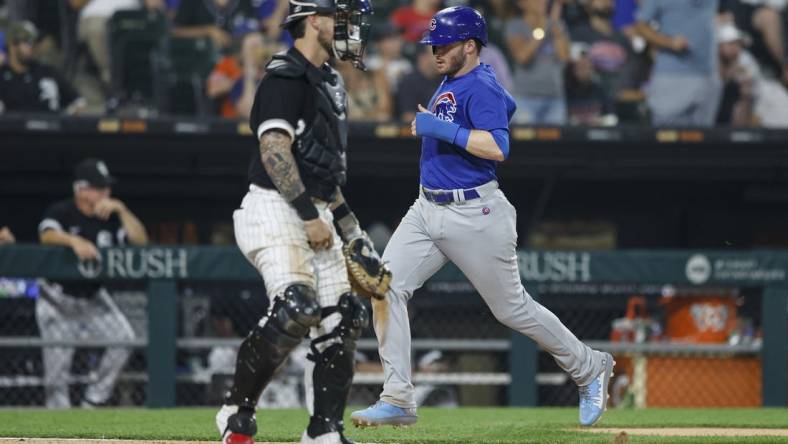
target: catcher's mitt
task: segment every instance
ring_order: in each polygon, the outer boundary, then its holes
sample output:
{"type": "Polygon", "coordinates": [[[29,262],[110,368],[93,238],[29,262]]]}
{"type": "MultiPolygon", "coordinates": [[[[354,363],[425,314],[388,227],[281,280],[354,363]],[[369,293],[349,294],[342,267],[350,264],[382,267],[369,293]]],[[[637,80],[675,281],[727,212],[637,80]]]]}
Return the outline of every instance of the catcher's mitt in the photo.
{"type": "Polygon", "coordinates": [[[369,239],[365,236],[355,238],[347,242],[343,249],[346,260],[349,278],[354,291],[363,296],[378,299],[384,299],[389,287],[392,276],[391,272],[378,255],[369,239]]]}

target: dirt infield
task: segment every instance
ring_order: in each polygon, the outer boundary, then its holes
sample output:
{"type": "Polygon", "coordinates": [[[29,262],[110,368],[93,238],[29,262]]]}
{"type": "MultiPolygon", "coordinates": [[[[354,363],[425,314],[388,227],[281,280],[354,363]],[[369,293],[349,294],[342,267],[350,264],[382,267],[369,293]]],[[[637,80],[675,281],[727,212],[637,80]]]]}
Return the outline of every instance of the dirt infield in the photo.
{"type": "MultiPolygon", "coordinates": [[[[765,436],[788,437],[788,429],[744,428],[593,428],[591,429],[575,429],[582,432],[618,435],[616,442],[627,443],[626,435],[634,435],[670,436],[683,437],[737,436],[765,436]]],[[[99,444],[215,444],[218,441],[183,441],[161,440],[130,440],[108,439],[74,439],[52,438],[0,438],[0,444],[74,444],[78,443],[99,444]]],[[[282,442],[266,442],[258,444],[297,444],[282,442]]]]}
{"type": "Polygon", "coordinates": [[[644,435],[667,436],[690,437],[717,436],[771,436],[788,437],[788,429],[743,428],[593,428],[591,429],[581,429],[581,431],[593,433],[618,434],[623,432],[630,435],[644,435]]]}
{"type": "MultiPolygon", "coordinates": [[[[181,441],[159,440],[129,440],[107,439],[73,439],[51,438],[0,438],[0,443],[5,444],[74,444],[78,443],[99,444],[217,444],[220,440],[212,441],[181,441]]],[[[266,442],[257,444],[296,444],[294,443],[266,442]]]]}
{"type": "MultiPolygon", "coordinates": [[[[5,444],[74,444],[78,443],[99,444],[217,444],[220,440],[212,441],[181,441],[159,440],[130,440],[108,439],[73,439],[51,438],[0,438],[0,443],[5,444]]],[[[258,444],[293,444],[295,443],[266,442],[258,444]]]]}

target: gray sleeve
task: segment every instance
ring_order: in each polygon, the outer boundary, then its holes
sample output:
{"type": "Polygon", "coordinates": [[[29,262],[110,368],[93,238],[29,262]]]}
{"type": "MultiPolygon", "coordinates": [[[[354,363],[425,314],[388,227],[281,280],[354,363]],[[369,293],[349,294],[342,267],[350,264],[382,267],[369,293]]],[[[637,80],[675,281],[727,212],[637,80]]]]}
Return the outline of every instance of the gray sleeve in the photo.
{"type": "Polygon", "coordinates": [[[659,15],[660,5],[660,0],[642,0],[639,6],[638,10],[636,14],[636,18],[638,21],[649,22],[657,19],[659,15]]]}
{"type": "Polygon", "coordinates": [[[523,20],[518,18],[507,21],[505,31],[505,37],[508,38],[514,36],[522,36],[527,38],[531,35],[531,30],[527,23],[523,20]]]}

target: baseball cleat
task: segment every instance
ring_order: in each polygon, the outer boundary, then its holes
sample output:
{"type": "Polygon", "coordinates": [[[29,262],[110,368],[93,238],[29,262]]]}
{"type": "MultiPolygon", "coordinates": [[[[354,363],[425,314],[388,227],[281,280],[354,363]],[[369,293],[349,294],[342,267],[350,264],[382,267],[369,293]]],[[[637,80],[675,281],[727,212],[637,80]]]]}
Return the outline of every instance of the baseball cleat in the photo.
{"type": "Polygon", "coordinates": [[[309,436],[308,432],[304,431],[301,439],[300,444],[356,444],[355,442],[345,437],[342,432],[332,432],[317,436],[313,438],[309,436]]]}
{"type": "Polygon", "coordinates": [[[221,444],[255,444],[252,436],[232,432],[228,432],[224,437],[221,444]]]}
{"type": "Polygon", "coordinates": [[[588,385],[579,387],[579,415],[581,426],[592,426],[598,421],[606,409],[609,397],[608,390],[608,386],[613,373],[613,369],[615,362],[609,353],[604,353],[603,362],[603,371],[588,385]]]}
{"type": "Polygon", "coordinates": [[[382,425],[403,426],[408,426],[416,423],[418,419],[415,408],[403,408],[395,406],[384,401],[378,401],[377,403],[363,410],[356,411],[351,414],[351,420],[356,427],[374,427],[382,425]]]}
{"type": "Polygon", "coordinates": [[[223,405],[215,417],[217,427],[222,437],[222,444],[254,444],[253,437],[257,430],[255,416],[252,414],[238,413],[238,406],[223,405]]]}

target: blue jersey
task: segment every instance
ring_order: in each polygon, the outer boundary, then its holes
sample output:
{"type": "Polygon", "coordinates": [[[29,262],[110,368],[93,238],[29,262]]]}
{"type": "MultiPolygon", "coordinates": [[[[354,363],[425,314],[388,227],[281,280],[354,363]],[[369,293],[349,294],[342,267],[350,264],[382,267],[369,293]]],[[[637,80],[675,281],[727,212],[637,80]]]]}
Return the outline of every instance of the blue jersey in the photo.
{"type": "MultiPolygon", "coordinates": [[[[428,109],[440,119],[453,122],[465,128],[490,131],[499,130],[508,132],[509,122],[516,109],[515,103],[511,95],[499,84],[491,67],[485,64],[481,64],[467,74],[456,78],[446,77],[430,101],[428,109]]],[[[422,150],[420,164],[421,185],[430,189],[466,189],[475,187],[496,179],[496,162],[474,156],[461,147],[429,137],[422,137],[422,150]]]]}

